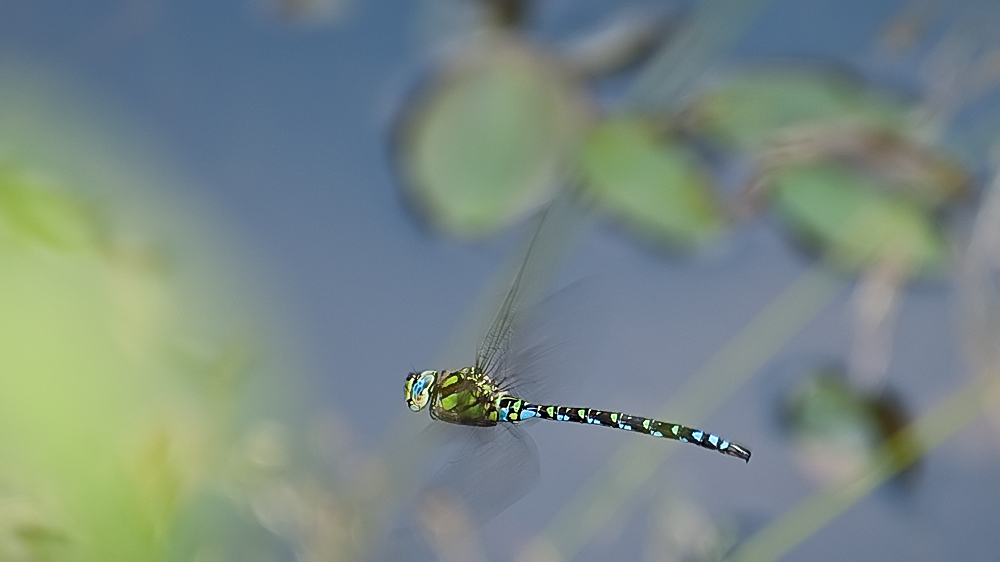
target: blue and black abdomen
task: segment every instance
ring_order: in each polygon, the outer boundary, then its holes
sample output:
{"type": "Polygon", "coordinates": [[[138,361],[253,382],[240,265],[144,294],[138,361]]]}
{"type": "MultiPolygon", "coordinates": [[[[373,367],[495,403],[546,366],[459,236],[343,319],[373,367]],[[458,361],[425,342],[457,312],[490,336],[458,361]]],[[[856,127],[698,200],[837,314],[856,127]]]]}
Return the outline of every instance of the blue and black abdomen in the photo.
{"type": "Polygon", "coordinates": [[[616,412],[604,411],[595,409],[563,406],[537,405],[512,397],[502,397],[498,402],[499,420],[515,423],[536,417],[542,419],[599,425],[693,444],[708,449],[749,461],[751,453],[748,449],[712,434],[677,424],[616,412]]]}

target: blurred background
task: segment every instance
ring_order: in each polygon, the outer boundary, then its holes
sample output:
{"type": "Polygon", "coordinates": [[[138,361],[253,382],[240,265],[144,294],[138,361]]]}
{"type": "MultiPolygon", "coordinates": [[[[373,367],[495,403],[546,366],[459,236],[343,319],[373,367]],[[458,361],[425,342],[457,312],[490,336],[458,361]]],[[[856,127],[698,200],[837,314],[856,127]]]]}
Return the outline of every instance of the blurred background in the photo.
{"type": "Polygon", "coordinates": [[[696,1],[438,0],[250,0],[211,2],[6,0],[0,4],[0,561],[708,560],[996,559],[1000,515],[1000,194],[996,188],[1000,126],[1000,7],[987,0],[728,0],[696,1]],[[546,205],[552,200],[532,292],[557,296],[549,329],[562,354],[545,401],[623,411],[703,428],[751,448],[750,464],[678,443],[572,424],[534,423],[515,452],[540,466],[538,481],[510,484],[498,446],[475,450],[492,464],[464,463],[402,400],[406,372],[468,366],[546,205]],[[442,463],[485,490],[470,505],[435,503],[420,494],[442,463]],[[475,516],[503,510],[480,526],[475,516]]]}

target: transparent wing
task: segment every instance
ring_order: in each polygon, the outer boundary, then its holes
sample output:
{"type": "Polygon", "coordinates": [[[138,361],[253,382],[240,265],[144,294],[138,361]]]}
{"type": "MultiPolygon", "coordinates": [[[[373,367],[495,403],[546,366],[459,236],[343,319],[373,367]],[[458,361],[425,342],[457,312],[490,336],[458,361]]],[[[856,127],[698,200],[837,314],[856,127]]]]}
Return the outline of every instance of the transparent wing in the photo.
{"type": "Polygon", "coordinates": [[[428,497],[444,498],[448,501],[462,504],[462,508],[477,525],[489,520],[525,495],[537,482],[540,474],[538,454],[533,441],[521,428],[508,424],[502,424],[488,428],[470,427],[457,427],[458,433],[465,434],[457,438],[458,448],[448,461],[433,478],[422,495],[424,500],[428,497]]]}
{"type": "Polygon", "coordinates": [[[601,300],[593,298],[594,283],[577,282],[543,299],[539,298],[547,280],[545,273],[556,259],[553,252],[564,249],[566,236],[578,226],[562,207],[556,212],[551,206],[541,213],[537,228],[495,317],[479,348],[476,365],[504,389],[520,397],[539,403],[565,400],[567,396],[558,394],[571,388],[564,375],[587,370],[585,359],[589,355],[581,344],[592,337],[594,328],[602,317],[590,304],[601,300]]]}
{"type": "Polygon", "coordinates": [[[596,310],[602,300],[594,296],[598,286],[591,280],[577,282],[562,288],[543,300],[522,307],[514,330],[510,338],[510,350],[497,367],[494,379],[508,392],[536,403],[557,404],[578,399],[577,391],[593,367],[603,318],[607,316],[596,310]]]}
{"type": "MultiPolygon", "coordinates": [[[[538,455],[533,442],[520,426],[503,423],[493,427],[469,427],[434,422],[430,428],[436,435],[431,450],[438,451],[442,443],[446,444],[438,459],[445,459],[440,468],[415,497],[402,522],[391,532],[380,560],[424,560],[447,559],[472,561],[478,549],[460,545],[475,536],[478,526],[498,514],[523,496],[536,484],[539,477],[538,455]]],[[[564,368],[568,354],[563,339],[568,301],[581,297],[578,290],[562,291],[540,302],[535,298],[542,287],[540,271],[550,267],[552,260],[547,254],[556,248],[542,231],[555,230],[563,237],[570,233],[564,222],[553,221],[548,209],[543,213],[522,260],[477,353],[476,365],[505,389],[530,400],[537,400],[551,385],[554,375],[574,371],[564,368]]]]}
{"type": "Polygon", "coordinates": [[[532,257],[535,246],[544,225],[548,209],[541,213],[538,225],[512,283],[492,323],[481,344],[477,354],[476,366],[488,375],[493,376],[498,372],[499,367],[509,360],[511,339],[522,294],[524,276],[532,257]]]}
{"type": "Polygon", "coordinates": [[[537,482],[540,474],[537,450],[531,438],[517,426],[503,424],[491,427],[448,426],[448,442],[454,446],[451,453],[427,486],[416,497],[404,521],[395,528],[376,560],[396,561],[451,560],[475,561],[481,555],[475,545],[476,529],[525,495],[537,482]]]}

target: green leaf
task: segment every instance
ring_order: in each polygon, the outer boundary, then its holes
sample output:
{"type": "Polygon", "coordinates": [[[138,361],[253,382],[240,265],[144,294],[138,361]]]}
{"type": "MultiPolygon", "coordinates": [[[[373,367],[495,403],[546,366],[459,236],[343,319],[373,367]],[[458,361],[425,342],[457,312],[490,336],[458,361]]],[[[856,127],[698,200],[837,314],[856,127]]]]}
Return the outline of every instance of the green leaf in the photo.
{"type": "Polygon", "coordinates": [[[568,157],[585,120],[578,92],[561,74],[560,70],[524,45],[494,36],[473,47],[442,73],[404,119],[400,133],[400,165],[409,195],[436,226],[463,236],[484,236],[504,227],[552,197],[562,178],[568,157]]]}
{"type": "MultiPolygon", "coordinates": [[[[890,390],[882,389],[876,394],[852,384],[841,368],[824,366],[803,374],[786,399],[784,406],[784,422],[795,438],[801,458],[808,469],[823,479],[838,479],[856,475],[856,471],[870,461],[883,445],[888,445],[892,460],[902,467],[914,468],[912,461],[921,454],[919,444],[897,432],[909,423],[910,417],[904,406],[890,390]]],[[[901,473],[904,478],[910,473],[901,473]]]]}
{"type": "Polygon", "coordinates": [[[60,189],[52,182],[19,166],[8,164],[0,167],[0,235],[19,240],[29,240],[62,252],[74,252],[97,248],[99,240],[99,228],[94,212],[76,196],[67,190],[60,189]]]}
{"type": "Polygon", "coordinates": [[[973,183],[971,175],[960,162],[937,147],[922,142],[907,132],[876,128],[860,123],[837,125],[824,123],[810,127],[799,127],[788,131],[775,143],[761,154],[759,166],[765,169],[819,161],[837,162],[843,165],[859,169],[872,178],[875,186],[906,198],[927,208],[938,208],[968,197],[973,183]]]}
{"type": "Polygon", "coordinates": [[[777,134],[787,127],[820,122],[862,122],[870,126],[898,128],[904,124],[907,108],[902,101],[872,89],[850,75],[818,69],[794,68],[768,68],[737,72],[719,84],[696,96],[683,112],[685,124],[697,132],[722,145],[737,149],[758,149],[774,141],[777,134]]]}
{"type": "Polygon", "coordinates": [[[939,228],[931,216],[923,207],[904,197],[887,192],[869,177],[853,169],[828,163],[815,163],[779,169],[769,177],[774,206],[786,223],[806,242],[817,247],[837,267],[855,272],[889,260],[914,273],[929,273],[942,270],[946,257],[946,246],[939,228]]]}
{"type": "Polygon", "coordinates": [[[799,382],[786,405],[788,420],[794,432],[802,436],[838,441],[859,449],[870,449],[876,445],[880,436],[877,420],[870,412],[868,398],[849,386],[843,374],[837,371],[822,370],[807,375],[799,382]]]}
{"type": "Polygon", "coordinates": [[[658,137],[652,126],[641,118],[625,117],[608,120],[593,129],[582,149],[580,159],[583,193],[592,203],[654,241],[677,248],[688,249],[705,243],[719,235],[723,226],[723,214],[712,191],[709,177],[689,149],[678,143],[658,137]]]}
{"type": "MultiPolygon", "coordinates": [[[[268,300],[249,284],[219,219],[186,200],[174,200],[179,190],[148,177],[149,163],[112,141],[90,107],[76,109],[80,100],[55,98],[54,91],[79,93],[79,88],[51,89],[29,73],[13,72],[5,66],[0,71],[0,144],[6,157],[0,165],[0,560],[34,560],[87,562],[216,559],[252,560],[267,553],[252,540],[274,530],[257,526],[245,536],[233,537],[242,548],[227,559],[211,539],[230,523],[200,516],[198,500],[212,494],[241,508],[254,500],[230,479],[230,462],[239,437],[262,420],[303,420],[309,413],[291,408],[299,382],[290,354],[253,303],[268,300]],[[253,340],[268,358],[267,365],[237,388],[228,382],[243,367],[241,348],[229,351],[220,345],[234,334],[261,334],[253,340]],[[220,397],[208,393],[199,376],[172,361],[172,349],[199,350],[191,356],[214,358],[220,397]],[[81,190],[67,189],[49,178],[62,178],[81,190]],[[79,193],[96,194],[91,205],[79,193]]],[[[250,511],[224,515],[245,521],[250,511]]],[[[284,484],[272,479],[274,489],[285,490],[284,484]]],[[[134,146],[134,136],[121,139],[134,146]]]]}

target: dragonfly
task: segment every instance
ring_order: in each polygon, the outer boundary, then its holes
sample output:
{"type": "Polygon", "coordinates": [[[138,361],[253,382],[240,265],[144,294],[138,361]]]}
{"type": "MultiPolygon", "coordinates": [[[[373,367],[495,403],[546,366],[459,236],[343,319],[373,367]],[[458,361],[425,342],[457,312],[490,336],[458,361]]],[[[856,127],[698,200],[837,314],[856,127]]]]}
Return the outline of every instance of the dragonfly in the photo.
{"type": "Polygon", "coordinates": [[[528,420],[546,420],[602,426],[691,444],[750,462],[751,453],[748,448],[708,432],[682,425],[610,410],[540,403],[527,399],[521,392],[522,387],[530,389],[533,382],[531,360],[538,352],[518,344],[513,332],[524,323],[519,320],[525,273],[548,210],[542,212],[538,227],[500,307],[479,347],[473,365],[453,370],[423,370],[408,373],[405,383],[405,399],[410,410],[417,412],[428,410],[431,418],[455,426],[465,426],[473,431],[459,463],[452,463],[441,480],[450,488],[463,488],[462,495],[474,495],[479,511],[497,513],[525,493],[528,481],[537,470],[537,454],[530,437],[517,425],[528,420]],[[497,486],[498,482],[505,487],[519,490],[502,497],[487,490],[497,486]],[[471,475],[467,473],[478,470],[489,474],[471,475]],[[459,479],[466,479],[465,484],[455,485],[459,479]]]}
{"type": "MultiPolygon", "coordinates": [[[[542,212],[538,227],[500,307],[479,347],[473,365],[453,370],[412,371],[406,376],[406,405],[414,412],[429,411],[430,417],[442,423],[432,424],[432,428],[449,434],[446,441],[458,449],[422,490],[416,510],[426,514],[429,506],[460,505],[463,521],[478,526],[507,508],[529,491],[540,474],[537,449],[521,423],[545,420],[597,425],[691,444],[750,462],[750,449],[708,432],[678,424],[609,410],[558,405],[530,399],[557,375],[545,361],[549,344],[535,332],[538,325],[531,325],[542,306],[525,307],[525,273],[546,218],[548,210],[542,212]]],[[[393,541],[393,554],[386,556],[385,560],[413,559],[422,540],[407,530],[393,541]]],[[[418,517],[418,526],[424,526],[431,517],[418,517]]]]}

